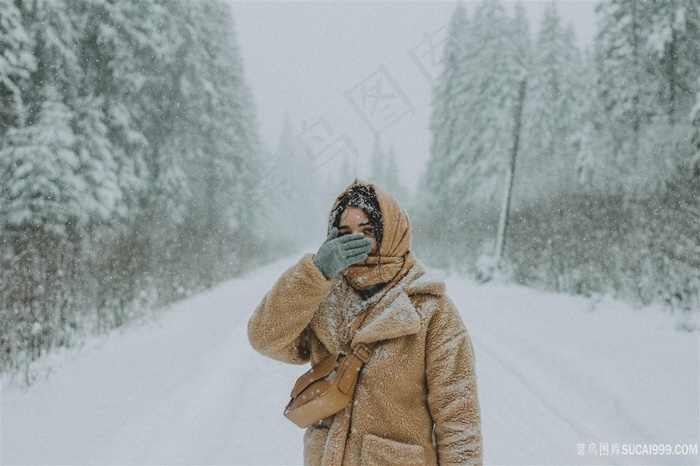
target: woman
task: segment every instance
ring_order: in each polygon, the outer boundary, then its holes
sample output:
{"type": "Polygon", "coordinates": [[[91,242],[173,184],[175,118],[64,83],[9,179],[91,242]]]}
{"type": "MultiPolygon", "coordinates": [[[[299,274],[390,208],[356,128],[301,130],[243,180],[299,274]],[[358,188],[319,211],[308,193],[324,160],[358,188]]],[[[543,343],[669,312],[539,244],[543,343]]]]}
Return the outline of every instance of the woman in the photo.
{"type": "Polygon", "coordinates": [[[373,354],[360,372],[353,403],[334,415],[308,428],[304,437],[304,461],[306,465],[350,466],[357,465],[460,465],[481,463],[481,437],[473,349],[466,329],[450,299],[446,296],[444,283],[428,278],[424,268],[410,250],[411,229],[408,216],[392,196],[373,185],[356,180],[335,201],[329,220],[329,236],[316,254],[308,254],[286,271],[264,298],[249,321],[248,334],[252,346],[261,353],[283,362],[315,364],[332,354],[345,354],[358,343],[374,344],[373,354]]]}

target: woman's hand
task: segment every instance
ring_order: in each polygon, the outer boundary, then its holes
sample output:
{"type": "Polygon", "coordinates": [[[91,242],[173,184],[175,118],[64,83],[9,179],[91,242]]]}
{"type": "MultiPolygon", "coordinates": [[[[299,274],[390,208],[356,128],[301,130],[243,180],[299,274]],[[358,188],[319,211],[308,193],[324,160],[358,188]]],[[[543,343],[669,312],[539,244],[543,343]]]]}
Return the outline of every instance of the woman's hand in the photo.
{"type": "Polygon", "coordinates": [[[326,278],[328,279],[351,265],[366,259],[371,248],[372,241],[364,236],[362,233],[350,234],[338,237],[338,229],[334,227],[327,238],[313,258],[313,262],[326,278]]]}

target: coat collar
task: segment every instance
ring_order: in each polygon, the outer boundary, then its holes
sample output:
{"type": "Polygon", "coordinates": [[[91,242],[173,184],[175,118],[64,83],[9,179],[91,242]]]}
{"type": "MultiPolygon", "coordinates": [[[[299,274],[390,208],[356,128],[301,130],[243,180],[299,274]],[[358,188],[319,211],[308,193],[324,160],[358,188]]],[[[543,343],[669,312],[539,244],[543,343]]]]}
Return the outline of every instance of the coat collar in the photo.
{"type": "MultiPolygon", "coordinates": [[[[373,343],[379,341],[397,338],[418,333],[421,326],[421,317],[414,305],[411,297],[418,294],[430,294],[439,295],[444,294],[444,284],[440,281],[429,278],[423,265],[418,260],[405,277],[403,278],[379,300],[367,316],[354,337],[351,346],[363,343],[373,343]]],[[[331,352],[339,351],[338,344],[335,337],[336,325],[332,317],[333,313],[329,308],[334,302],[343,301],[337,298],[348,285],[336,282],[332,288],[326,301],[319,309],[311,323],[311,327],[316,335],[331,352]]]]}
{"type": "Polygon", "coordinates": [[[406,291],[402,289],[394,293],[390,292],[376,304],[358,330],[352,342],[352,346],[362,343],[373,343],[377,341],[396,338],[417,333],[420,329],[420,317],[406,291]]]}

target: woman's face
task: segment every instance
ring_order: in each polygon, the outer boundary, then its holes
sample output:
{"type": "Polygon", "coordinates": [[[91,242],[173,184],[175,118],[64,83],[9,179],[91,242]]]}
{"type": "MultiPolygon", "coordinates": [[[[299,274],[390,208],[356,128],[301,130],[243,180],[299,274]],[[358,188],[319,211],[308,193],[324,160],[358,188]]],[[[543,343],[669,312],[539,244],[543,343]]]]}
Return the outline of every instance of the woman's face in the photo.
{"type": "Polygon", "coordinates": [[[374,228],[370,223],[366,213],[360,208],[352,206],[348,206],[342,213],[339,220],[338,235],[341,236],[353,233],[362,233],[364,236],[372,241],[369,255],[377,255],[377,244],[375,236],[374,228]]]}

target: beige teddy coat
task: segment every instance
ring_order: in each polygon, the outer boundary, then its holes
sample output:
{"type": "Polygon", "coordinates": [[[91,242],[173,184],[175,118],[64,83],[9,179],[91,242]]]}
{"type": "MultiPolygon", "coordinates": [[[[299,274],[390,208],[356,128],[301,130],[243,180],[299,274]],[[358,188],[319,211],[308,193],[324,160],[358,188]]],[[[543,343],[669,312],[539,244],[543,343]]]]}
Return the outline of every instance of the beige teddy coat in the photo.
{"type": "MultiPolygon", "coordinates": [[[[353,404],[334,416],[329,428],[308,427],[304,439],[304,464],[334,466],[375,465],[388,466],[481,464],[481,434],[472,345],[466,330],[450,299],[446,296],[444,284],[425,278],[423,268],[419,261],[400,282],[372,309],[355,336],[352,344],[377,342],[371,360],[362,368],[353,404]]],[[[279,361],[300,364],[310,361],[314,364],[339,349],[329,311],[330,302],[339,299],[331,290],[351,292],[341,274],[328,281],[315,266],[311,254],[307,254],[295,265],[286,271],[259,305],[248,325],[249,340],[256,350],[279,361]]],[[[290,390],[295,381],[289,380],[290,390]]]]}
{"type": "MultiPolygon", "coordinates": [[[[313,254],[308,254],[285,272],[264,298],[249,321],[248,332],[251,345],[262,354],[283,362],[298,364],[309,362],[315,364],[329,355],[343,351],[344,347],[337,339],[341,313],[348,307],[365,307],[374,299],[379,299],[355,334],[352,344],[375,343],[373,355],[361,371],[353,403],[318,426],[307,427],[304,438],[304,464],[316,466],[361,466],[464,465],[481,463],[481,432],[473,349],[468,333],[451,300],[446,296],[444,282],[430,279],[418,260],[404,277],[384,295],[362,301],[340,273],[327,280],[312,262],[313,254]]],[[[289,380],[290,390],[295,380],[289,380]]]]}

